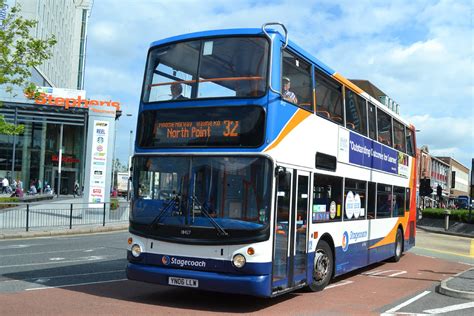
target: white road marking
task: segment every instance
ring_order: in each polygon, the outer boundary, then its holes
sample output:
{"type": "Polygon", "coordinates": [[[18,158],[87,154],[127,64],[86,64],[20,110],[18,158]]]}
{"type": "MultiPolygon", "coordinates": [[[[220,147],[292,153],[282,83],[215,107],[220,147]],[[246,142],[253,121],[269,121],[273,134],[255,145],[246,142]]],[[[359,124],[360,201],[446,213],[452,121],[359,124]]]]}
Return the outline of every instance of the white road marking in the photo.
{"type": "Polygon", "coordinates": [[[0,281],[0,284],[4,283],[15,282],[19,282],[32,280],[35,282],[41,282],[38,280],[46,280],[62,278],[70,277],[85,276],[101,274],[115,273],[120,272],[124,272],[125,270],[126,269],[123,269],[119,270],[114,270],[97,272],[87,273],[77,274],[59,275],[46,277],[42,277],[28,278],[16,280],[10,280],[12,279],[0,281]]]}
{"type": "Polygon", "coordinates": [[[416,313],[412,313],[408,312],[406,313],[402,312],[399,312],[395,313],[383,313],[379,316],[396,316],[401,315],[418,316],[426,316],[430,314],[416,313]]]}
{"type": "Polygon", "coordinates": [[[84,249],[66,250],[62,250],[46,252],[28,253],[15,254],[11,254],[3,255],[2,253],[2,258],[5,257],[19,256],[32,255],[52,254],[55,253],[75,252],[91,252],[95,250],[98,250],[106,248],[104,247],[96,247],[98,248],[88,249],[84,249]]]}
{"type": "Polygon", "coordinates": [[[56,257],[54,258],[49,258],[50,261],[58,261],[65,260],[65,258],[61,257],[56,257]]]}
{"type": "Polygon", "coordinates": [[[49,278],[41,278],[37,279],[33,282],[38,283],[45,283],[49,281],[51,279],[49,278]]]}
{"type": "Polygon", "coordinates": [[[364,275],[366,275],[370,277],[392,277],[403,274],[407,273],[407,271],[403,270],[374,270],[376,271],[372,271],[365,273],[361,274],[364,275]]]}
{"type": "Polygon", "coordinates": [[[17,245],[12,245],[1,247],[0,246],[0,250],[9,249],[18,249],[31,247],[33,245],[28,245],[21,244],[17,245]]]}
{"type": "Polygon", "coordinates": [[[79,283],[75,284],[63,285],[52,287],[43,287],[31,288],[25,289],[25,291],[29,291],[40,290],[58,288],[62,288],[78,286],[89,285],[107,283],[124,281],[128,281],[128,279],[118,279],[116,280],[101,281],[93,282],[79,283]]]}
{"type": "MultiPolygon", "coordinates": [[[[46,262],[38,263],[20,264],[0,266],[0,268],[21,267],[29,266],[44,265],[58,264],[69,263],[83,262],[92,261],[96,261],[100,260],[105,259],[108,257],[106,256],[93,256],[89,257],[84,257],[74,260],[70,260],[58,262],[46,262]]],[[[119,256],[121,257],[116,257],[116,259],[123,259],[123,256],[119,256]]],[[[113,256],[109,256],[109,258],[113,258],[113,256]]]]}
{"type": "Polygon", "coordinates": [[[410,304],[428,294],[432,292],[429,291],[424,291],[416,296],[400,304],[385,312],[386,313],[393,313],[406,306],[410,304]]]}
{"type": "Polygon", "coordinates": [[[324,290],[325,290],[336,287],[347,285],[352,283],[355,281],[346,280],[348,281],[341,281],[325,287],[324,290]]]}
{"type": "Polygon", "coordinates": [[[361,274],[363,275],[371,275],[375,273],[377,273],[381,271],[384,271],[382,270],[372,270],[374,271],[371,271],[367,272],[361,274]]]}
{"type": "Polygon", "coordinates": [[[406,274],[408,272],[406,271],[399,271],[401,272],[394,273],[390,275],[388,275],[388,277],[392,277],[397,276],[402,274],[406,274]]]}
{"type": "Polygon", "coordinates": [[[429,314],[435,314],[446,313],[459,310],[471,308],[474,308],[474,302],[469,302],[471,303],[466,303],[453,305],[440,308],[433,309],[427,310],[422,311],[429,314]]]}

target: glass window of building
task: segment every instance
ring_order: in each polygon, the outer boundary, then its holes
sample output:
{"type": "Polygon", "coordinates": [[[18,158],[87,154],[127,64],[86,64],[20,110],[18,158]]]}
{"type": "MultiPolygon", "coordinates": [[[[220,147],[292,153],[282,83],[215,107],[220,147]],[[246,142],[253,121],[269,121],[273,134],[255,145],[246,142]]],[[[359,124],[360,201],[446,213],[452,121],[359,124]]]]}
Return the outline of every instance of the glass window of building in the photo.
{"type": "Polygon", "coordinates": [[[342,205],[342,178],[319,174],[315,174],[314,177],[313,196],[312,217],[312,222],[317,222],[336,221],[341,219],[342,205]]]}

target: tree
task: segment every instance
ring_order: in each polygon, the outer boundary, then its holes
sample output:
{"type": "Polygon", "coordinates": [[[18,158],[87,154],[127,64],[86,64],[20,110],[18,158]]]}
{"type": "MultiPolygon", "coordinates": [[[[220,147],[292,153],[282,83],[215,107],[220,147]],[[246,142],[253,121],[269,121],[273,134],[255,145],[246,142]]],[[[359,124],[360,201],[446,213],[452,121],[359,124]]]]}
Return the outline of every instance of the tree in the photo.
{"type": "MultiPolygon", "coordinates": [[[[22,87],[26,95],[34,99],[39,96],[36,91],[36,87],[31,80],[31,71],[32,67],[38,66],[51,57],[51,47],[57,43],[54,35],[43,40],[35,38],[30,35],[30,31],[37,25],[37,21],[25,19],[20,15],[21,9],[19,4],[14,5],[7,13],[8,8],[4,0],[0,0],[0,11],[4,12],[1,17],[0,34],[0,87],[4,87],[7,93],[12,94],[15,86],[22,87]]],[[[23,125],[16,126],[5,121],[4,117],[0,114],[0,134],[14,135],[22,133],[24,129],[23,125]]]]}

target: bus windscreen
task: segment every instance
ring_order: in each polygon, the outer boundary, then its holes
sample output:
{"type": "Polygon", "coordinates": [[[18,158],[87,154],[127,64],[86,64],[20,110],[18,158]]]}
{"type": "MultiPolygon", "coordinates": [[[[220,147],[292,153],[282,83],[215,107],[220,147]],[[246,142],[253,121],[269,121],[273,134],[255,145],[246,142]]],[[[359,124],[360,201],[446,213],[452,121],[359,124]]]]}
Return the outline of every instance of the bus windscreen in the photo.
{"type": "Polygon", "coordinates": [[[138,139],[140,148],[195,147],[257,147],[263,144],[265,113],[263,108],[257,106],[237,107],[195,108],[156,110],[145,111],[141,113],[138,139]]]}

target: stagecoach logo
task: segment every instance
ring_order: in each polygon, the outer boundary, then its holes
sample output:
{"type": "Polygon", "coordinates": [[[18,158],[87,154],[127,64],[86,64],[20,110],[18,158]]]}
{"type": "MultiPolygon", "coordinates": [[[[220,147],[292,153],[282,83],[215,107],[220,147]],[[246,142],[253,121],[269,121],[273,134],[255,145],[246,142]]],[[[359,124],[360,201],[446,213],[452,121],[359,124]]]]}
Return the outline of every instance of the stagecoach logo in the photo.
{"type": "Polygon", "coordinates": [[[163,265],[169,265],[178,266],[182,268],[188,267],[195,268],[205,268],[207,263],[203,260],[194,260],[182,259],[174,257],[170,257],[166,255],[164,255],[161,260],[163,265]]]}
{"type": "Polygon", "coordinates": [[[347,231],[346,230],[343,234],[342,243],[342,249],[345,253],[347,251],[349,244],[349,236],[347,231]]]}

